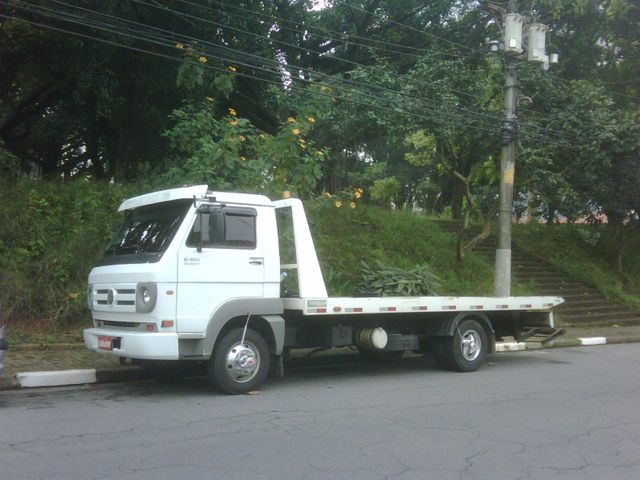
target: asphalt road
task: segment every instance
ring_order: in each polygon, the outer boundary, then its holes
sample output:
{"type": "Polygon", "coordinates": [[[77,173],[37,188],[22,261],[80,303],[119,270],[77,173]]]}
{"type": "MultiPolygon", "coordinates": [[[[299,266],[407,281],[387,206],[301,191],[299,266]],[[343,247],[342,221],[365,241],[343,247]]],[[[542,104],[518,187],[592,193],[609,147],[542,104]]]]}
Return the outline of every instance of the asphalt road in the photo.
{"type": "Polygon", "coordinates": [[[284,379],[271,379],[259,394],[229,397],[209,389],[200,378],[0,393],[0,480],[41,478],[52,479],[402,479],[640,479],[640,344],[631,344],[502,354],[490,357],[490,363],[478,372],[466,374],[442,372],[420,358],[408,358],[394,366],[375,367],[339,358],[333,365],[319,359],[289,370],[284,379]]]}

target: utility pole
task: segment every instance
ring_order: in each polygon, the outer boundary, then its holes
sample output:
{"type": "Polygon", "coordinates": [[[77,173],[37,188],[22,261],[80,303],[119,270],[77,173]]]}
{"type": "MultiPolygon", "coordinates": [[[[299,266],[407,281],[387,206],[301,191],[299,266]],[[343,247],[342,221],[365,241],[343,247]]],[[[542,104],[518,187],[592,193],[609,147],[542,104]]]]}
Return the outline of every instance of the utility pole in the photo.
{"type": "MultiPolygon", "coordinates": [[[[502,131],[502,140],[500,170],[499,206],[498,215],[498,237],[495,261],[494,295],[498,297],[510,297],[511,277],[512,214],[515,170],[517,127],[517,75],[516,52],[512,54],[506,53],[505,58],[504,109],[505,118],[502,131]]],[[[516,15],[517,5],[515,0],[509,0],[509,14],[516,15]]],[[[518,46],[514,45],[515,51],[518,46]]]]}
{"type": "MultiPolygon", "coordinates": [[[[498,221],[498,238],[495,263],[494,292],[495,297],[510,297],[511,277],[512,210],[513,205],[517,132],[518,125],[517,120],[518,89],[517,78],[517,62],[525,50],[523,43],[525,39],[523,32],[525,18],[517,13],[517,0],[509,0],[507,13],[499,6],[490,4],[490,8],[502,11],[504,20],[503,24],[504,42],[486,40],[492,52],[503,50],[505,57],[504,110],[505,117],[502,132],[498,221]]],[[[547,70],[550,59],[545,52],[547,26],[537,23],[529,23],[526,38],[528,42],[527,61],[540,64],[547,70]]],[[[558,58],[557,54],[552,54],[551,63],[557,63],[558,58]]]]}

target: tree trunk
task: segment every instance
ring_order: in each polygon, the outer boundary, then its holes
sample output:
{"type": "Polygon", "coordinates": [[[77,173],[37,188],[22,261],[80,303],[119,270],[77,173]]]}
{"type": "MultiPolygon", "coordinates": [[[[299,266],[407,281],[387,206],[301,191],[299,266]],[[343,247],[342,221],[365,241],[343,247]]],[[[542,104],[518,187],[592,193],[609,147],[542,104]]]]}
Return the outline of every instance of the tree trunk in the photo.
{"type": "Polygon", "coordinates": [[[617,272],[619,277],[625,286],[629,285],[629,281],[625,273],[624,264],[624,255],[627,247],[627,243],[625,233],[625,226],[617,223],[616,227],[616,262],[617,272]]]}
{"type": "Polygon", "coordinates": [[[452,187],[451,200],[451,210],[453,219],[462,219],[462,206],[464,194],[464,188],[459,182],[454,180],[454,183],[452,187]]]}

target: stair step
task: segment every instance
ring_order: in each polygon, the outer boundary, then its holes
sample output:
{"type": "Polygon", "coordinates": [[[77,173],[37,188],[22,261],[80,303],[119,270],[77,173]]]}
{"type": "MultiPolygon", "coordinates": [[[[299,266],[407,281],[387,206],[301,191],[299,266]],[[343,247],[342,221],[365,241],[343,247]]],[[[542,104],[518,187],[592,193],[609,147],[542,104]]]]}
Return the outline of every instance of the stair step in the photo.
{"type": "Polygon", "coordinates": [[[640,322],[640,314],[636,312],[613,312],[587,315],[579,313],[571,313],[557,312],[559,318],[572,321],[579,320],[612,320],[610,321],[637,319],[640,322]]]}
{"type": "Polygon", "coordinates": [[[565,296],[575,296],[584,295],[586,298],[590,295],[596,295],[599,293],[594,289],[590,289],[584,288],[580,289],[574,288],[570,289],[544,288],[538,288],[540,289],[535,289],[534,293],[537,295],[556,295],[565,298],[565,296]]]}
{"type": "Polygon", "coordinates": [[[535,271],[530,272],[516,272],[520,275],[525,278],[540,280],[549,279],[547,280],[561,281],[574,282],[574,280],[561,273],[554,273],[535,271]]]}
{"type": "Polygon", "coordinates": [[[522,260],[512,259],[511,266],[512,264],[512,268],[526,270],[538,271],[542,270],[550,271],[554,269],[546,264],[540,261],[536,260],[522,260]]]}
{"type": "Polygon", "coordinates": [[[539,262],[535,264],[531,263],[526,263],[522,262],[512,261],[512,267],[517,270],[520,270],[524,272],[537,272],[558,273],[558,271],[552,267],[547,264],[542,264],[539,262]]]}
{"type": "Polygon", "coordinates": [[[565,298],[565,303],[558,307],[562,309],[569,308],[585,308],[590,307],[595,308],[613,306],[617,305],[616,303],[611,301],[604,296],[600,299],[584,298],[586,296],[580,296],[580,297],[569,299],[565,298]]]}
{"type": "Polygon", "coordinates": [[[571,282],[558,282],[540,281],[532,280],[532,284],[533,282],[537,288],[553,289],[557,289],[560,291],[575,289],[587,289],[592,288],[581,283],[571,282]]]}
{"type": "Polygon", "coordinates": [[[624,318],[612,319],[592,318],[576,320],[564,320],[558,317],[557,318],[557,324],[566,327],[582,327],[607,326],[616,325],[621,326],[640,325],[640,317],[625,319],[624,318]]]}
{"type": "Polygon", "coordinates": [[[558,310],[564,314],[575,313],[594,314],[598,313],[619,312],[629,312],[636,313],[640,316],[640,312],[634,312],[633,310],[629,309],[622,305],[608,304],[610,305],[600,305],[596,306],[588,305],[583,306],[569,305],[566,307],[558,310]]]}

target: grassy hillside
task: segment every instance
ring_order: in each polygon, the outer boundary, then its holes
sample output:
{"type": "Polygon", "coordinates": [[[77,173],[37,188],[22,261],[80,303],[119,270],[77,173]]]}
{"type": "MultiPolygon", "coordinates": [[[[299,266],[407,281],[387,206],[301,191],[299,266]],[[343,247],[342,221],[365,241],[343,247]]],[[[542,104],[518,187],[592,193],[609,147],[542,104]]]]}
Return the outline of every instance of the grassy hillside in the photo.
{"type": "Polygon", "coordinates": [[[617,272],[616,233],[610,225],[547,225],[531,224],[517,226],[514,230],[514,240],[518,246],[531,253],[545,259],[557,268],[568,273],[571,277],[596,287],[606,295],[623,301],[632,307],[640,308],[640,236],[637,231],[627,237],[627,245],[623,260],[626,282],[623,282],[617,272]]]}
{"type": "Polygon", "coordinates": [[[470,254],[459,271],[455,272],[455,238],[439,229],[436,222],[420,215],[409,212],[384,210],[373,207],[359,206],[355,209],[335,207],[332,202],[320,201],[307,206],[317,250],[330,295],[352,295],[361,279],[361,261],[373,264],[376,259],[390,266],[409,268],[419,264],[427,264],[441,280],[442,286],[438,293],[444,295],[486,295],[492,292],[493,268],[483,257],[470,254]]]}

